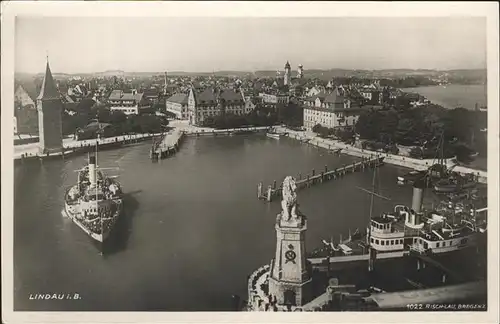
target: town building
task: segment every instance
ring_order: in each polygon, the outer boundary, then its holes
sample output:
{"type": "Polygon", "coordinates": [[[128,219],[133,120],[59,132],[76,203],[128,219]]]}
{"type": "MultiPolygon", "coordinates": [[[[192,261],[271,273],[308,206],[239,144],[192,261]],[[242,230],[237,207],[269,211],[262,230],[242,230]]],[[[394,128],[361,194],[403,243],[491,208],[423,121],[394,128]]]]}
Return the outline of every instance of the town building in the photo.
{"type": "Polygon", "coordinates": [[[71,80],[65,82],[61,81],[56,84],[58,90],[64,98],[70,98],[74,102],[79,102],[84,99],[93,95],[90,89],[91,85],[91,82],[84,83],[80,81],[76,82],[70,79],[71,80]]]}
{"type": "Polygon", "coordinates": [[[16,104],[16,106],[24,108],[31,108],[35,109],[36,104],[35,101],[37,96],[36,94],[38,89],[34,84],[31,88],[25,85],[18,85],[14,95],[14,99],[16,104]]]}
{"type": "Polygon", "coordinates": [[[128,115],[135,114],[140,114],[142,111],[151,107],[149,102],[145,99],[143,93],[138,93],[133,89],[131,93],[125,92],[122,90],[113,90],[108,98],[108,104],[111,111],[120,111],[128,115]]]}
{"type": "Polygon", "coordinates": [[[281,104],[285,105],[289,103],[290,96],[286,93],[281,93],[277,91],[273,91],[275,92],[263,93],[259,93],[259,97],[262,98],[262,102],[266,105],[277,106],[275,105],[281,104]]]}
{"type": "Polygon", "coordinates": [[[47,62],[45,74],[40,92],[37,98],[38,124],[39,136],[39,150],[41,154],[46,154],[50,153],[61,152],[63,148],[62,135],[62,110],[64,109],[60,94],[57,89],[49,66],[49,63],[47,62]]]}
{"type": "Polygon", "coordinates": [[[38,134],[38,113],[36,107],[36,99],[40,90],[41,89],[34,84],[21,84],[17,86],[14,96],[14,115],[16,123],[15,127],[16,129],[16,133],[23,134],[38,134]]]}
{"type": "Polygon", "coordinates": [[[304,120],[303,125],[307,130],[311,130],[315,125],[319,124],[322,126],[330,128],[349,127],[354,126],[359,117],[361,110],[357,103],[351,100],[342,89],[337,88],[329,93],[322,92],[312,97],[307,98],[304,102],[304,120]]]}
{"type": "Polygon", "coordinates": [[[188,95],[184,93],[177,93],[173,95],[166,99],[166,111],[175,114],[176,118],[181,119],[189,119],[188,112],[188,95]]]}
{"type": "Polygon", "coordinates": [[[156,88],[152,87],[147,89],[144,89],[143,93],[142,91],[144,99],[149,101],[149,102],[153,104],[157,104],[159,100],[160,96],[160,91],[156,88]]]}
{"type": "Polygon", "coordinates": [[[383,103],[384,95],[383,90],[380,86],[380,85],[379,81],[374,81],[372,84],[363,86],[357,89],[360,95],[365,99],[365,103],[374,105],[378,105],[383,103]]]}
{"type": "Polygon", "coordinates": [[[285,86],[289,86],[291,82],[291,70],[290,63],[287,61],[285,65],[285,71],[283,81],[283,83],[285,86]]]}
{"type": "Polygon", "coordinates": [[[317,95],[323,91],[325,91],[326,90],[321,87],[317,86],[314,86],[308,89],[307,90],[305,95],[308,97],[315,97],[313,96],[317,95]]]}
{"type": "Polygon", "coordinates": [[[213,117],[226,114],[243,115],[246,113],[245,106],[245,102],[243,96],[239,93],[231,89],[208,88],[201,92],[196,91],[194,88],[191,88],[188,97],[188,115],[189,123],[195,125],[202,125],[207,117],[213,117]]]}

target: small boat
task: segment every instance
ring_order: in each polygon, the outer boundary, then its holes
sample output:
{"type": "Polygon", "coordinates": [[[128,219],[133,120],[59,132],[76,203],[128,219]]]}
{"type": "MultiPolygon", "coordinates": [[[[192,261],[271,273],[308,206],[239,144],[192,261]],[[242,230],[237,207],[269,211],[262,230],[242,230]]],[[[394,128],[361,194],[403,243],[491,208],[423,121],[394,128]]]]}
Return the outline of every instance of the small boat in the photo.
{"type": "Polygon", "coordinates": [[[472,189],[477,186],[477,181],[471,177],[465,177],[458,174],[452,174],[448,179],[444,179],[436,183],[433,188],[436,193],[455,193],[470,189],[472,189]]]}
{"type": "Polygon", "coordinates": [[[423,179],[426,176],[427,170],[420,171],[418,170],[413,170],[401,176],[398,176],[398,183],[401,184],[413,184],[418,181],[423,179]]]}
{"type": "MultiPolygon", "coordinates": [[[[368,260],[370,256],[370,250],[375,251],[375,255],[379,253],[384,253],[384,258],[398,258],[412,253],[423,254],[429,253],[445,255],[449,252],[465,249],[476,245],[480,235],[487,232],[487,222],[485,214],[487,207],[478,208],[464,201],[453,201],[443,200],[436,209],[428,210],[423,207],[423,188],[414,185],[411,207],[403,205],[395,205],[393,211],[372,218],[372,204],[370,208],[370,222],[365,233],[360,233],[359,228],[353,234],[349,233],[349,239],[345,240],[340,239],[338,247],[340,251],[330,248],[327,241],[323,240],[324,247],[314,250],[307,256],[309,260],[319,264],[322,258],[329,257],[329,263],[344,262],[347,256],[355,256],[361,260],[368,260]]],[[[372,190],[371,195],[377,195],[372,190]]]]}
{"type": "Polygon", "coordinates": [[[268,132],[267,131],[266,136],[270,138],[277,139],[279,140],[281,136],[282,135],[278,133],[268,132]]]}

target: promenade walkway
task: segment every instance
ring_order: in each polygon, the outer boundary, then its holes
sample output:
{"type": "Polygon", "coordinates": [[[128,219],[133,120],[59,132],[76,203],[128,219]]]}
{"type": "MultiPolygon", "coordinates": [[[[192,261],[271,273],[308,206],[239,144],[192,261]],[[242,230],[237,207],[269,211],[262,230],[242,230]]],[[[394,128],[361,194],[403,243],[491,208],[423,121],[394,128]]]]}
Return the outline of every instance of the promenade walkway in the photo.
{"type": "MultiPolygon", "coordinates": [[[[134,134],[130,135],[123,135],[114,137],[102,138],[98,140],[99,145],[107,145],[116,143],[120,143],[128,141],[135,141],[147,139],[152,138],[150,137],[161,135],[159,134],[134,134]]],[[[39,156],[39,142],[35,143],[32,143],[14,146],[14,159],[20,159],[24,155],[25,158],[35,157],[39,156]]],[[[63,146],[65,151],[69,151],[75,149],[96,145],[96,139],[91,139],[78,141],[78,140],[71,138],[64,138],[63,141],[63,146]]],[[[61,155],[61,153],[54,154],[49,155],[51,156],[56,155],[61,155]]]]}
{"type": "MultiPolygon", "coordinates": [[[[433,159],[417,159],[409,157],[391,154],[372,151],[364,149],[360,149],[342,142],[330,139],[324,139],[317,136],[313,133],[304,131],[295,131],[282,127],[276,127],[280,133],[287,133],[289,137],[320,147],[327,149],[342,149],[342,153],[359,157],[369,157],[373,155],[377,155],[384,158],[384,162],[390,164],[409,168],[417,170],[425,170],[433,165],[433,159]]],[[[467,174],[472,173],[478,176],[479,182],[483,183],[487,183],[487,172],[462,166],[455,166],[453,170],[462,174],[467,174]]],[[[449,168],[455,165],[452,161],[452,159],[447,159],[446,163],[449,168]]]]}

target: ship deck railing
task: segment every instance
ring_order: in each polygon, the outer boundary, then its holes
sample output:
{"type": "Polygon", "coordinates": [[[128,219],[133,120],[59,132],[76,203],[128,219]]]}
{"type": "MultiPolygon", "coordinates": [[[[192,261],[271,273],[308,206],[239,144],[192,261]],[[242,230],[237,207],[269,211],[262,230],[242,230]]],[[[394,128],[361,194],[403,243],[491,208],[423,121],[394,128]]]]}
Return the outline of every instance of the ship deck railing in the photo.
{"type": "Polygon", "coordinates": [[[411,244],[409,247],[410,252],[414,252],[420,254],[425,254],[427,253],[429,249],[426,249],[419,244],[411,244]]]}

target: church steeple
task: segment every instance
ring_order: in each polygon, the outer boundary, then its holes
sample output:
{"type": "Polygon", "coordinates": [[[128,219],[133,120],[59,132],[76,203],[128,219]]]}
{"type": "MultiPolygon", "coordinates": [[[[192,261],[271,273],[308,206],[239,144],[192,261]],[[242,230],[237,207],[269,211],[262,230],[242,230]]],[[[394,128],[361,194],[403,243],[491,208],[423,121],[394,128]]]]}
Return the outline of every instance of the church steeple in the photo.
{"type": "Polygon", "coordinates": [[[51,72],[49,64],[48,59],[47,60],[46,69],[40,93],[37,98],[39,100],[43,100],[60,99],[60,95],[58,91],[51,72]]]}
{"type": "Polygon", "coordinates": [[[290,85],[291,79],[291,70],[290,63],[287,61],[285,65],[285,71],[283,83],[285,85],[290,85]]]}

